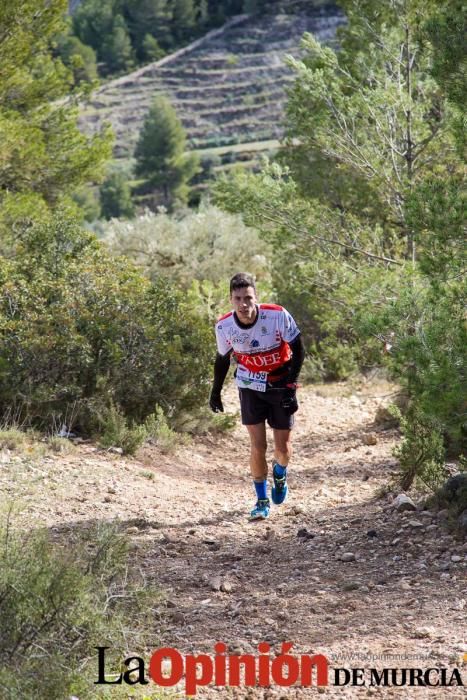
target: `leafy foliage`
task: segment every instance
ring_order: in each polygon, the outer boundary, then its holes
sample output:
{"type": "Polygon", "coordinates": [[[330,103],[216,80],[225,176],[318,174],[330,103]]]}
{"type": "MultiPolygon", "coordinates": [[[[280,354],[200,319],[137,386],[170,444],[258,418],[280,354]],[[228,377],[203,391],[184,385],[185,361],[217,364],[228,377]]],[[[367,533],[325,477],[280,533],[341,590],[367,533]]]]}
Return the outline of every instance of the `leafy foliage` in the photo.
{"type": "Polygon", "coordinates": [[[122,454],[134,454],[138,448],[142,446],[147,436],[147,432],[142,424],[129,426],[127,421],[121,410],[112,402],[104,413],[97,416],[100,436],[99,441],[100,445],[105,448],[117,447],[122,449],[122,454]]]}
{"type": "Polygon", "coordinates": [[[67,6],[65,0],[51,0],[39,12],[36,2],[13,0],[0,6],[0,63],[2,67],[0,79],[0,240],[4,231],[20,231],[33,220],[47,216],[48,210],[62,204],[63,199],[85,182],[98,180],[102,173],[104,161],[109,157],[111,148],[110,133],[106,132],[89,138],[83,135],[77,127],[77,110],[72,99],[63,99],[73,88],[73,75],[53,53],[51,45],[56,36],[65,28],[64,18],[67,6]]]}
{"type": "Polygon", "coordinates": [[[100,196],[101,210],[103,217],[107,219],[114,218],[130,218],[134,215],[135,209],[131,196],[131,190],[127,179],[123,173],[119,172],[114,172],[109,174],[103,183],[100,188],[100,196]]]}
{"type": "Polygon", "coordinates": [[[56,40],[58,54],[66,67],[70,69],[73,73],[74,83],[78,85],[82,82],[94,84],[97,82],[97,69],[96,54],[92,47],[82,43],[78,37],[74,36],[69,32],[64,32],[56,40]]]}
{"type": "Polygon", "coordinates": [[[29,700],[42,697],[58,700],[71,694],[86,697],[95,674],[95,646],[108,644],[116,661],[133,644],[143,644],[145,639],[141,613],[143,603],[145,616],[151,600],[158,599],[153,587],[143,590],[143,583],[127,572],[127,542],[114,525],[101,525],[80,533],[70,533],[65,547],[53,543],[45,530],[33,531],[27,534],[15,530],[8,519],[0,528],[0,647],[2,698],[13,700],[19,697],[29,700]],[[130,613],[132,618],[131,640],[127,635],[125,619],[130,613]]]}
{"type": "Polygon", "coordinates": [[[115,253],[129,257],[153,280],[162,276],[185,289],[189,289],[195,279],[198,283],[199,294],[213,297],[208,306],[219,314],[228,297],[227,281],[238,269],[247,269],[256,277],[261,292],[265,295],[270,294],[270,247],[261,240],[254,229],[246,227],[240,217],[228,214],[215,207],[205,204],[196,212],[186,211],[184,215],[170,216],[161,210],[156,214],[149,212],[133,220],[126,222],[114,220],[105,226],[102,239],[115,253]]]}
{"type": "Polygon", "coordinates": [[[73,30],[77,38],[96,52],[102,76],[116,75],[146,62],[160,59],[166,53],[177,49],[223,23],[231,16],[241,14],[296,11],[309,9],[306,2],[297,3],[257,0],[253,3],[247,0],[82,0],[75,10],[73,16],[73,30]]]}
{"type": "Polygon", "coordinates": [[[304,60],[289,60],[298,75],[287,107],[287,139],[278,164],[266,164],[261,175],[240,174],[217,183],[215,201],[230,212],[241,212],[247,225],[256,226],[273,247],[273,282],[281,299],[296,315],[311,349],[310,372],[317,377],[335,377],[372,364],[386,364],[407,392],[406,439],[401,457],[409,485],[415,475],[433,478],[447,448],[453,456],[461,453],[467,435],[465,393],[466,349],[463,276],[466,269],[462,227],[463,187],[462,137],[458,117],[457,92],[446,78],[452,72],[457,86],[463,60],[458,50],[463,23],[458,4],[453,0],[440,7],[435,3],[387,1],[376,4],[369,1],[342,0],[349,22],[340,30],[340,51],[321,46],[311,35],[304,36],[304,60]],[[444,55],[447,34],[452,37],[452,52],[444,55]],[[433,440],[428,436],[434,425],[433,440]]]}
{"type": "Polygon", "coordinates": [[[0,411],[11,410],[33,424],[44,426],[64,415],[71,405],[77,405],[77,425],[86,430],[98,428],[97,415],[113,401],[128,418],[140,423],[159,403],[170,417],[182,408],[186,410],[206,399],[208,388],[207,376],[212,352],[211,329],[207,321],[188,299],[158,278],[151,284],[123,258],[114,258],[100,247],[94,237],[63,217],[57,216],[49,224],[32,226],[17,249],[14,261],[0,261],[0,325],[3,341],[0,351],[0,411]]]}

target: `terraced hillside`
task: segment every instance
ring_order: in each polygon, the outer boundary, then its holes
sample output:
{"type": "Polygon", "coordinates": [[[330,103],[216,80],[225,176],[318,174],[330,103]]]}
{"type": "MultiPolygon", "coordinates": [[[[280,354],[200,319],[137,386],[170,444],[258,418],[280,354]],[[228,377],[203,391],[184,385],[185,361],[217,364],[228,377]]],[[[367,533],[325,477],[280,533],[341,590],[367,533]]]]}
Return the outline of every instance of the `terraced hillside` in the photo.
{"type": "Polygon", "coordinates": [[[81,123],[86,131],[93,131],[106,121],[111,123],[116,135],[115,157],[120,158],[131,158],[144,119],[155,93],[164,93],[169,97],[188,134],[190,148],[204,150],[232,144],[268,141],[280,138],[282,118],[287,86],[293,81],[294,75],[284,62],[285,54],[299,55],[299,43],[304,31],[312,32],[323,42],[332,41],[337,27],[344,19],[335,8],[322,8],[311,15],[275,15],[254,18],[246,15],[235,17],[220,29],[214,30],[201,39],[160,61],[148,65],[126,76],[109,82],[96,91],[82,112],[81,123]]]}

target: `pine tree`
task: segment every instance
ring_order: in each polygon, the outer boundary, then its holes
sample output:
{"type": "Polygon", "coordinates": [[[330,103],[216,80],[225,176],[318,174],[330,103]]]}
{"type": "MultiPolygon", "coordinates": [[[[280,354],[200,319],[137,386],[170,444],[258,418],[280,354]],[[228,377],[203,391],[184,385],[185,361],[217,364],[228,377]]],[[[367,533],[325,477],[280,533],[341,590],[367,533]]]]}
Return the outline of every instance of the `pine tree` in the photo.
{"type": "Polygon", "coordinates": [[[416,2],[384,2],[376,10],[374,3],[364,3],[368,8],[365,15],[360,3],[349,0],[346,4],[350,24],[341,32],[341,47],[338,52],[323,46],[312,35],[306,35],[303,43],[307,53],[303,61],[290,60],[297,73],[297,79],[288,106],[289,137],[302,140],[302,151],[308,150],[308,158],[316,153],[322,164],[322,173],[332,189],[333,185],[326,171],[326,167],[345,176],[346,182],[362,183],[363,187],[372,189],[382,216],[377,217],[387,229],[387,223],[405,247],[405,256],[414,262],[416,258],[414,239],[405,217],[405,203],[416,183],[446,157],[451,147],[446,131],[446,116],[443,98],[430,73],[431,54],[420,33],[420,26],[428,11],[416,2]]]}
{"type": "Polygon", "coordinates": [[[198,7],[198,12],[197,21],[199,25],[203,27],[208,25],[209,21],[209,11],[208,4],[207,0],[200,0],[198,7]]]}
{"type": "Polygon", "coordinates": [[[149,34],[156,39],[161,47],[165,50],[171,47],[173,43],[171,28],[170,24],[171,20],[171,12],[168,4],[168,0],[134,0],[125,4],[125,13],[126,23],[133,47],[135,48],[139,57],[143,58],[143,45],[144,37],[149,34]]]}
{"type": "Polygon", "coordinates": [[[184,41],[192,37],[196,24],[196,13],[193,0],[173,0],[172,20],[173,32],[174,37],[178,40],[184,41]]]}
{"type": "Polygon", "coordinates": [[[197,160],[193,155],[185,156],[186,136],[182,125],[168,99],[163,96],[158,96],[154,100],[145,121],[135,150],[136,166],[135,171],[137,175],[144,177],[153,188],[162,192],[165,205],[170,206],[175,197],[186,198],[186,185],[193,176],[197,170],[197,160]]]}
{"type": "Polygon", "coordinates": [[[114,172],[107,177],[100,189],[100,199],[102,216],[107,219],[116,218],[131,218],[134,214],[135,208],[131,199],[131,192],[127,180],[123,174],[118,172],[114,172]]]}
{"type": "Polygon", "coordinates": [[[106,160],[110,155],[111,145],[109,136],[100,133],[88,139],[77,128],[77,111],[70,100],[64,100],[72,88],[72,74],[51,51],[51,40],[66,30],[65,18],[67,6],[66,0],[51,0],[43,5],[39,12],[36,0],[12,0],[0,6],[0,234],[20,230],[22,225],[47,214],[48,210],[62,205],[64,196],[69,195],[84,182],[98,180],[106,160]]]}
{"type": "Polygon", "coordinates": [[[146,34],[143,40],[142,45],[143,56],[145,60],[150,61],[157,61],[161,59],[165,54],[164,50],[161,47],[157,39],[150,34],[146,34]]]}
{"type": "Polygon", "coordinates": [[[118,0],[84,0],[77,7],[72,17],[72,24],[75,35],[85,44],[90,46],[95,50],[100,61],[104,60],[102,52],[102,45],[106,38],[112,33],[114,24],[114,17],[119,13],[118,0]]]}
{"type": "Polygon", "coordinates": [[[106,36],[102,43],[101,54],[102,58],[106,65],[106,72],[112,74],[125,72],[132,67],[134,60],[133,51],[128,31],[123,18],[121,15],[117,15],[114,20],[112,29],[110,34],[106,36]]]}

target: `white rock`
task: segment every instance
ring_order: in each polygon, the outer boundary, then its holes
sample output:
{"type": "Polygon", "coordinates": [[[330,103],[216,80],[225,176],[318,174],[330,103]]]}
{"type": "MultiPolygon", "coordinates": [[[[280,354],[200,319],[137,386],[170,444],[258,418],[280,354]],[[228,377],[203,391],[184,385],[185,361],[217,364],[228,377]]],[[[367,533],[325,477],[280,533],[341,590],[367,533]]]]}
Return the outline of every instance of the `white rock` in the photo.
{"type": "Polygon", "coordinates": [[[424,527],[424,525],[422,522],[415,520],[410,520],[409,523],[410,526],[414,528],[417,528],[424,527]]]}
{"type": "Polygon", "coordinates": [[[348,562],[355,561],[356,557],[354,553],[350,552],[346,552],[339,556],[341,561],[346,562],[348,562]]]}
{"type": "Polygon", "coordinates": [[[217,576],[213,577],[210,581],[210,586],[211,590],[216,591],[220,591],[221,589],[221,578],[217,576]]]}
{"type": "Polygon", "coordinates": [[[414,511],[418,510],[412,499],[405,494],[399,494],[392,503],[392,505],[398,512],[409,511],[414,511]]]}

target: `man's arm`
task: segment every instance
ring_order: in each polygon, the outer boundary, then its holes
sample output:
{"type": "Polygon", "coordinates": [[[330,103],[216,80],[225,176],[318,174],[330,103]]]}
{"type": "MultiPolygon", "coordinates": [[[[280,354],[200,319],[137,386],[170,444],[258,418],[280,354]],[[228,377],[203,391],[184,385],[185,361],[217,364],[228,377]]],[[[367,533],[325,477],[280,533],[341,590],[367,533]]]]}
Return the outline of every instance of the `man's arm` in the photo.
{"type": "Polygon", "coordinates": [[[301,334],[300,334],[293,340],[289,344],[293,354],[292,355],[288,378],[288,382],[293,384],[297,382],[298,378],[305,356],[305,350],[301,334]]]}
{"type": "Polygon", "coordinates": [[[221,393],[224,381],[230,366],[230,360],[231,350],[227,354],[222,355],[217,351],[214,367],[214,377],[212,389],[209,401],[209,405],[214,412],[223,412],[224,410],[221,398],[221,393]]]}

